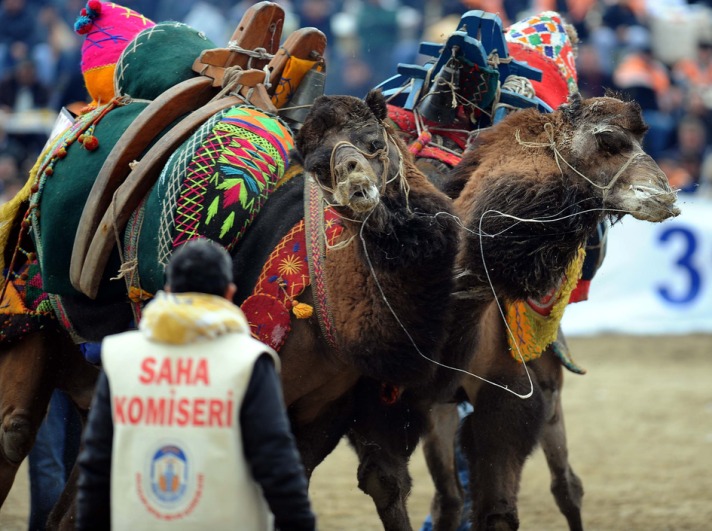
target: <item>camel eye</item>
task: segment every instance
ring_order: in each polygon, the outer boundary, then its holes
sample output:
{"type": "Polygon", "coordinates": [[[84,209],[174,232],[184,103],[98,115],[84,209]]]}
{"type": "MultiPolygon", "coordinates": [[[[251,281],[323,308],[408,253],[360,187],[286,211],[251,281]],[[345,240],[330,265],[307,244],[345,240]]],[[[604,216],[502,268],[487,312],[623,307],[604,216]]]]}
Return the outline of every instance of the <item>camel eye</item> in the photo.
{"type": "Polygon", "coordinates": [[[632,148],[632,143],[629,137],[621,132],[615,131],[602,131],[595,134],[597,142],[601,149],[611,154],[618,154],[632,148]]]}

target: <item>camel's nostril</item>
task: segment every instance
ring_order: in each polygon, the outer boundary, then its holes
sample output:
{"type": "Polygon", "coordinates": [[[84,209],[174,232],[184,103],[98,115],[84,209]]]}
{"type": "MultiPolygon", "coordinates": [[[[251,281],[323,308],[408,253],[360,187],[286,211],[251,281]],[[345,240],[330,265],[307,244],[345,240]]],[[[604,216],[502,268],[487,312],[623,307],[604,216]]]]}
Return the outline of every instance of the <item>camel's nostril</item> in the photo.
{"type": "Polygon", "coordinates": [[[14,432],[21,431],[28,428],[30,424],[27,420],[23,419],[16,419],[11,422],[10,427],[8,431],[14,432]]]}
{"type": "Polygon", "coordinates": [[[357,169],[358,165],[356,161],[349,161],[346,166],[347,166],[347,171],[350,173],[352,173],[357,169]]]}

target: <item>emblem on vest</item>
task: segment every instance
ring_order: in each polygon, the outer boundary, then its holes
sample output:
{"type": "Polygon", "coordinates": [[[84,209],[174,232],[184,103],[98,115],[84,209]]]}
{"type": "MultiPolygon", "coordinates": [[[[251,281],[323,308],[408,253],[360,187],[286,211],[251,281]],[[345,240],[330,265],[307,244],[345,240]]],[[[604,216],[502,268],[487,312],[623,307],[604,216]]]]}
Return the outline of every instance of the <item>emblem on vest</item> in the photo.
{"type": "Polygon", "coordinates": [[[204,478],[203,474],[195,474],[189,455],[180,444],[162,444],[157,450],[152,451],[146,465],[147,475],[136,473],[136,484],[139,497],[148,511],[159,519],[166,520],[172,520],[184,518],[194,510],[201,498],[204,478]]]}

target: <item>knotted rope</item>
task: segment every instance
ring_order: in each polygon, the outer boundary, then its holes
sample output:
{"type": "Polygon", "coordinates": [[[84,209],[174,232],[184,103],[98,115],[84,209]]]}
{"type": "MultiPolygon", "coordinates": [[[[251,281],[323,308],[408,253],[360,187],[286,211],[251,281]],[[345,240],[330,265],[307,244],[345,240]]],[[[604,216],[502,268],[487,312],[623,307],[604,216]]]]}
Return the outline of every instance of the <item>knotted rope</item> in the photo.
{"type": "Polygon", "coordinates": [[[562,162],[571,170],[588,182],[594,187],[602,190],[604,201],[612,188],[631,163],[641,157],[647,156],[643,151],[637,151],[632,153],[616,173],[608,184],[604,185],[598,184],[571,165],[562,155],[557,146],[553,123],[549,122],[544,125],[544,128],[549,142],[522,141],[519,128],[515,132],[515,137],[518,143],[524,147],[539,148],[550,148],[554,154],[557,166],[562,176],[564,173],[561,163],[562,162]]]}

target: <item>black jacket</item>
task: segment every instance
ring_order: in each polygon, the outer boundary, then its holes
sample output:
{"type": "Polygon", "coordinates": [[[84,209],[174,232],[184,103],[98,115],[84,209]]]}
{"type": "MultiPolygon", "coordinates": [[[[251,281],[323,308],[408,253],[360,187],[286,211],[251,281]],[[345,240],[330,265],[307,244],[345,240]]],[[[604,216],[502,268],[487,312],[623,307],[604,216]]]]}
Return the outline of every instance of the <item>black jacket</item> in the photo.
{"type": "MultiPolygon", "coordinates": [[[[239,415],[246,461],[250,464],[253,476],[262,489],[270,509],[274,515],[277,528],[281,530],[315,530],[315,519],[307,494],[307,482],[285,410],[280,383],[271,358],[265,354],[257,360],[239,415]]],[[[109,382],[102,370],[97,386],[83,440],[83,448],[78,459],[80,474],[78,485],[76,530],[101,530],[110,528],[110,481],[113,428],[109,382]]],[[[225,493],[225,502],[229,503],[229,493],[225,493]]]]}

